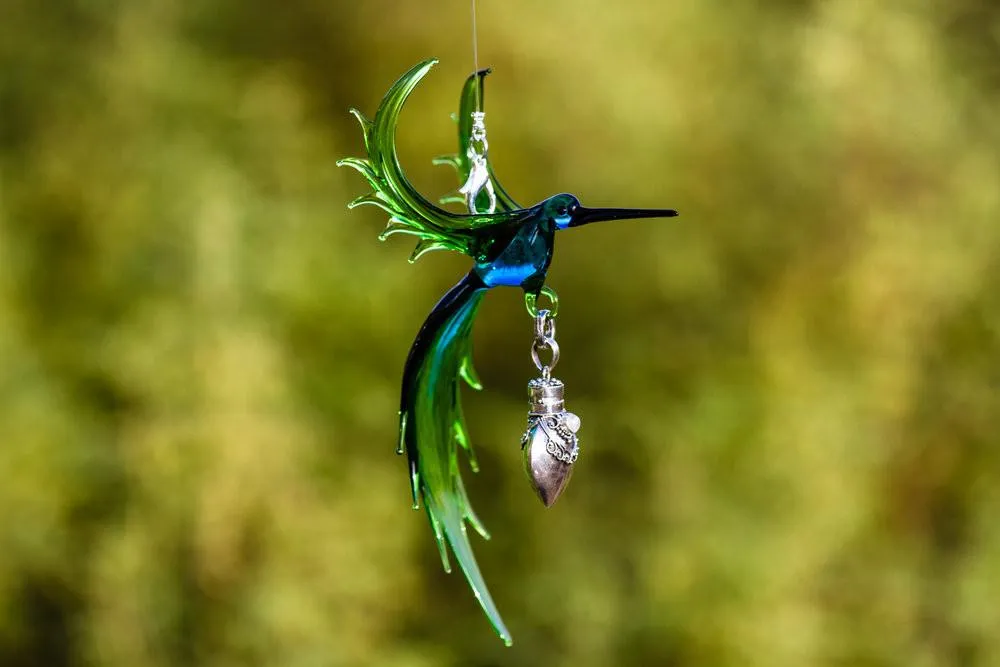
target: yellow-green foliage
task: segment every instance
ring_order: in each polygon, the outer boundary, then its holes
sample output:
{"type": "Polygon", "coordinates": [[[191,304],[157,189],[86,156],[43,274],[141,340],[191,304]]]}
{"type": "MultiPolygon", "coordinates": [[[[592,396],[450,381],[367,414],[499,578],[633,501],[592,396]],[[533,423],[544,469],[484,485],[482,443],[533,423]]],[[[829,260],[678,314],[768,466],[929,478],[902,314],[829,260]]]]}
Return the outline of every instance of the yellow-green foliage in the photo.
{"type": "Polygon", "coordinates": [[[673,206],[682,218],[601,225],[562,235],[550,279],[562,298],[559,330],[569,407],[583,417],[582,454],[571,487],[553,510],[543,511],[518,467],[532,326],[515,291],[491,293],[476,331],[475,360],[487,390],[464,398],[482,472],[466,476],[474,506],[494,537],[476,553],[516,643],[508,650],[495,638],[460,576],[444,575],[426,518],[412,511],[405,459],[395,456],[399,375],[409,344],[435,299],[466,270],[465,259],[437,254],[411,267],[408,242],[377,243],[383,212],[345,210],[364,186],[335,160],[364,150],[349,106],[373,114],[382,93],[406,69],[429,55],[443,59],[402,115],[399,144],[406,171],[430,199],[454,189],[452,172],[429,166],[430,157],[455,150],[451,114],[471,64],[467,3],[225,0],[108,2],[4,0],[0,18],[0,665],[15,667],[476,666],[995,666],[1000,660],[1000,11],[991,0],[770,2],[600,2],[479,0],[480,64],[494,66],[486,96],[492,156],[500,179],[520,203],[571,190],[588,205],[673,206]]]}

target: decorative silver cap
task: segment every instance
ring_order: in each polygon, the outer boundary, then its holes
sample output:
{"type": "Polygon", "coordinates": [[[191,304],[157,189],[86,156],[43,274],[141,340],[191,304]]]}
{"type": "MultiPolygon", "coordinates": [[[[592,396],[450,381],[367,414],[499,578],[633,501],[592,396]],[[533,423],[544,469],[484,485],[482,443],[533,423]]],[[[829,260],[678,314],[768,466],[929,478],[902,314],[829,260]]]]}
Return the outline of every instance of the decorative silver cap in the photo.
{"type": "Polygon", "coordinates": [[[528,385],[529,405],[531,414],[554,414],[564,411],[564,384],[556,378],[537,378],[530,381],[528,385]]]}

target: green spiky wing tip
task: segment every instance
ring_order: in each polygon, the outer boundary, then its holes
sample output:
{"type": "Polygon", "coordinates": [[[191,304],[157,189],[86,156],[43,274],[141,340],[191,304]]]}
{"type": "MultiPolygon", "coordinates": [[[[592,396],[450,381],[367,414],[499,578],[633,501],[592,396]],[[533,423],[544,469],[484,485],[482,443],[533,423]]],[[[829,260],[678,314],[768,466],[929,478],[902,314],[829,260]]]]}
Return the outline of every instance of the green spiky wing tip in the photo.
{"type": "MultiPolygon", "coordinates": [[[[401,198],[399,193],[393,191],[389,183],[381,177],[370,159],[351,157],[338,160],[337,165],[350,167],[361,173],[372,187],[373,192],[358,197],[347,204],[349,209],[365,205],[372,205],[382,209],[390,215],[388,225],[379,235],[379,240],[384,241],[390,236],[397,233],[413,235],[420,239],[409,260],[412,263],[428,252],[436,250],[455,250],[461,252],[465,249],[461,245],[450,243],[446,238],[423,225],[419,218],[408,215],[404,206],[400,205],[401,198]]],[[[366,148],[369,144],[372,122],[356,109],[351,109],[351,113],[358,119],[364,129],[366,138],[366,148]]]]}
{"type": "Polygon", "coordinates": [[[435,250],[451,250],[468,254],[467,238],[449,229],[452,224],[447,218],[446,213],[432,206],[422,198],[408,181],[400,168],[395,148],[395,130],[399,112],[406,99],[417,83],[438,60],[430,59],[416,66],[398,80],[383,99],[373,121],[356,109],[349,110],[361,125],[367,158],[350,157],[339,160],[336,165],[352,168],[362,174],[372,189],[371,193],[360,196],[347,205],[351,209],[364,205],[377,206],[389,214],[389,222],[378,238],[383,240],[396,233],[418,236],[419,241],[408,261],[413,262],[426,253],[435,250]]]}

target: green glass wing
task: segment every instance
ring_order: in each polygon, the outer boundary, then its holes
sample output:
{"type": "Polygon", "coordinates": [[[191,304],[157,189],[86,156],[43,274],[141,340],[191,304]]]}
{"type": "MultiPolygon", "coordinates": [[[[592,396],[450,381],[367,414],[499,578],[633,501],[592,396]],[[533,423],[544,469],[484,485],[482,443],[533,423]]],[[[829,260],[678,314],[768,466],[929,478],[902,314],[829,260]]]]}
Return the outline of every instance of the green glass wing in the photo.
{"type": "Polygon", "coordinates": [[[380,236],[382,240],[395,233],[415,235],[420,239],[410,259],[414,261],[424,253],[433,250],[447,249],[474,256],[477,241],[482,238],[482,231],[496,225],[507,225],[517,218],[516,211],[504,211],[499,213],[466,215],[449,212],[427,201],[407,180],[399,162],[395,146],[395,131],[399,114],[407,98],[417,84],[436,63],[437,59],[429,59],[417,65],[399,79],[384,97],[373,120],[367,118],[356,109],[350,110],[362,126],[367,158],[346,158],[338,161],[338,166],[347,166],[358,170],[366,179],[374,191],[349,203],[349,208],[364,205],[378,206],[390,215],[390,222],[380,236]]]}

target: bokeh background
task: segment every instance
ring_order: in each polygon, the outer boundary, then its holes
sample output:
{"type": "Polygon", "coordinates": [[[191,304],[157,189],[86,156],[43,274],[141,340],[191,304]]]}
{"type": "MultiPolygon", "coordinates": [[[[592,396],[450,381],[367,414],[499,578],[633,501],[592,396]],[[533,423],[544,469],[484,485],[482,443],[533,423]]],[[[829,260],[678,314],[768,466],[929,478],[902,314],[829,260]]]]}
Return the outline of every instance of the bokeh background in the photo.
{"type": "Polygon", "coordinates": [[[410,241],[375,242],[385,217],[376,209],[344,209],[367,186],[334,160],[363,152],[351,105],[370,113],[395,79],[420,59],[441,57],[401,115],[400,156],[412,180],[430,196],[454,189],[454,175],[429,159],[454,150],[458,90],[472,67],[468,2],[2,0],[0,7],[0,664],[5,667],[454,666],[996,666],[1000,659],[1000,6],[991,0],[586,2],[479,0],[480,64],[494,66],[486,96],[492,156],[504,186],[524,204],[568,190],[590,205],[673,206],[683,213],[675,220],[600,225],[561,235],[549,282],[562,296],[559,330],[570,407],[584,418],[583,453],[568,492],[545,511],[522,476],[519,459],[532,326],[516,290],[491,293],[475,330],[475,358],[487,390],[464,397],[483,472],[465,478],[493,540],[473,545],[516,644],[508,650],[494,636],[460,574],[443,574],[426,518],[411,510],[405,460],[394,456],[398,386],[409,343],[435,300],[467,269],[466,259],[436,252],[409,266],[410,241]]]}

